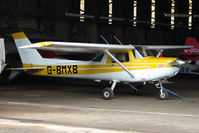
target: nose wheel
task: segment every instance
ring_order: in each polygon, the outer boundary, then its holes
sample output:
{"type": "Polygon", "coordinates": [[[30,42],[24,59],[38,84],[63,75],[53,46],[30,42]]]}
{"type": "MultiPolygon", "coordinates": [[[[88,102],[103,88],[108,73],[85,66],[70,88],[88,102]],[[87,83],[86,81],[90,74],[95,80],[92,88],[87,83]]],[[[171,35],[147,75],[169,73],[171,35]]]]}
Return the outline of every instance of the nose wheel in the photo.
{"type": "Polygon", "coordinates": [[[155,84],[156,88],[160,89],[159,96],[160,101],[161,100],[165,100],[168,99],[169,95],[167,91],[164,90],[162,84],[160,80],[159,82],[155,84]]]}
{"type": "Polygon", "coordinates": [[[169,95],[168,92],[162,89],[160,89],[159,98],[160,100],[164,100],[168,99],[169,95]]]}

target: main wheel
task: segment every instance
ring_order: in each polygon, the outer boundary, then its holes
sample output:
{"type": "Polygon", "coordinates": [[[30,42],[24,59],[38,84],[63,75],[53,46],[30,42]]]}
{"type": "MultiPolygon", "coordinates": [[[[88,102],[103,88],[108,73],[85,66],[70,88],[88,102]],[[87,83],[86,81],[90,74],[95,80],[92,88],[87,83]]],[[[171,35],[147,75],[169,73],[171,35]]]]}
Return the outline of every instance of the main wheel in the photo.
{"type": "Polygon", "coordinates": [[[137,89],[136,91],[135,89],[135,94],[139,96],[143,96],[144,94],[144,86],[142,85],[140,85],[136,87],[137,89]]]}
{"type": "Polygon", "coordinates": [[[135,92],[137,96],[143,96],[144,94],[144,89],[137,89],[135,92]]]}
{"type": "Polygon", "coordinates": [[[103,99],[108,100],[109,100],[113,99],[114,95],[113,89],[112,91],[110,87],[109,89],[108,87],[104,89],[103,92],[103,99]]]}
{"type": "Polygon", "coordinates": [[[162,89],[162,94],[160,91],[159,98],[160,100],[164,100],[168,99],[169,95],[167,91],[163,90],[162,89]]]}

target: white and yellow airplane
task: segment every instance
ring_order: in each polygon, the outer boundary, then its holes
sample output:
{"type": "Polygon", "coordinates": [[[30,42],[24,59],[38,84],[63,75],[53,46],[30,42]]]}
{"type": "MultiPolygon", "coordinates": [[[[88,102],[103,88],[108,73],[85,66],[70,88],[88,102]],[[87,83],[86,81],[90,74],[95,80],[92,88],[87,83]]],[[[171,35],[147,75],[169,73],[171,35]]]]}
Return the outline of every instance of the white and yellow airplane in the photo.
{"type": "MultiPolygon", "coordinates": [[[[118,82],[123,82],[127,83],[136,90],[137,94],[142,94],[142,89],[138,89],[131,85],[130,83],[140,82],[145,84],[147,82],[158,82],[158,88],[160,88],[160,99],[167,99],[168,93],[163,89],[161,80],[172,77],[177,74],[179,70],[181,65],[185,62],[176,58],[156,57],[148,56],[144,57],[136,50],[134,46],[130,45],[103,44],[89,43],[62,42],[54,42],[48,41],[44,42],[40,42],[32,44],[23,32],[21,32],[12,34],[18,50],[21,60],[23,64],[23,68],[14,68],[9,70],[22,70],[27,73],[31,75],[48,76],[69,78],[73,78],[92,79],[98,81],[104,80],[113,82],[112,83],[111,87],[106,87],[103,92],[103,99],[112,99],[114,95],[114,88],[118,82]],[[48,58],[43,58],[37,50],[46,50],[66,52],[76,52],[95,53],[99,53],[96,58],[90,61],[72,60],[68,59],[48,58]]],[[[190,46],[138,46],[144,49],[163,49],[190,48],[190,46]]]]}

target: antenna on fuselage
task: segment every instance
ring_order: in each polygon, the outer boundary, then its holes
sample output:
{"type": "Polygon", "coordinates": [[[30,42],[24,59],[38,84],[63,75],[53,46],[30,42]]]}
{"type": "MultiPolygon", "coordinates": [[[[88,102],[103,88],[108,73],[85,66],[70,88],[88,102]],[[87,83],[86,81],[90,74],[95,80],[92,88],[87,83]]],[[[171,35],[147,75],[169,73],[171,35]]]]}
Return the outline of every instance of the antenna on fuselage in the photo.
{"type": "Polygon", "coordinates": [[[109,45],[108,41],[101,35],[99,36],[109,45]]]}
{"type": "Polygon", "coordinates": [[[119,43],[119,44],[123,45],[120,41],[115,35],[114,37],[119,43]]]}

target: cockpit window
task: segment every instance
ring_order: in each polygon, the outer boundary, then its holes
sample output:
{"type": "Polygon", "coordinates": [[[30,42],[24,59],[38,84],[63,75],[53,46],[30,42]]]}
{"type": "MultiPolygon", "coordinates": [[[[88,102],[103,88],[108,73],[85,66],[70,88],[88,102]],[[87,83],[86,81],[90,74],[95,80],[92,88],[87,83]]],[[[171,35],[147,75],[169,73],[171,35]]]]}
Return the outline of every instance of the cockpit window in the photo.
{"type": "MultiPolygon", "coordinates": [[[[150,49],[144,50],[140,48],[136,48],[136,49],[143,57],[150,56],[154,56],[155,52],[156,51],[148,50],[150,49]]],[[[134,57],[135,55],[135,50],[132,50],[134,57]]]]}
{"type": "Polygon", "coordinates": [[[103,53],[100,53],[96,55],[92,60],[92,61],[99,62],[101,61],[104,55],[103,53]]]}
{"type": "MultiPolygon", "coordinates": [[[[121,62],[129,62],[129,55],[126,51],[126,53],[113,53],[113,55],[115,58],[121,62]]],[[[112,58],[111,61],[112,63],[116,63],[115,62],[112,58]]]]}
{"type": "Polygon", "coordinates": [[[148,57],[149,56],[154,56],[157,52],[154,50],[150,50],[149,49],[145,50],[145,51],[148,57]]]}

